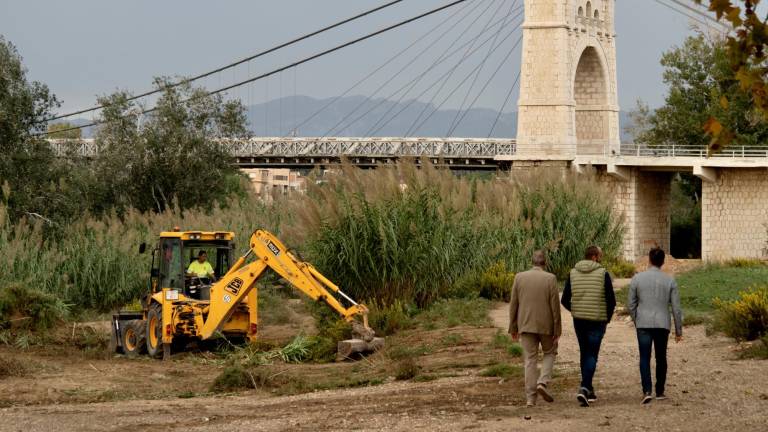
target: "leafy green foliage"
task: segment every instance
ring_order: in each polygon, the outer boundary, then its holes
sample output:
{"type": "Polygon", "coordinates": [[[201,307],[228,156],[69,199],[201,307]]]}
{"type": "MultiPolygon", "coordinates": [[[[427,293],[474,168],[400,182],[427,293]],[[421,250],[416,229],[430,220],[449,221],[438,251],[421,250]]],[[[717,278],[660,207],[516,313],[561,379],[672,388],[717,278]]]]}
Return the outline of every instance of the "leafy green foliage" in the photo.
{"type": "Polygon", "coordinates": [[[78,140],[82,138],[82,130],[78,128],[75,128],[75,125],[67,122],[58,123],[50,124],[47,129],[48,132],[47,137],[50,139],[55,139],[78,140]]]}
{"type": "MultiPolygon", "coordinates": [[[[765,19],[759,17],[756,12],[760,0],[694,0],[698,3],[709,3],[709,10],[715,12],[718,19],[723,19],[732,25],[735,30],[727,37],[725,45],[728,63],[740,85],[741,89],[749,95],[750,105],[764,117],[768,112],[768,84],[766,78],[768,74],[768,67],[765,62],[768,43],[768,25],[765,19]]],[[[711,116],[705,124],[705,128],[712,139],[710,143],[710,151],[717,151],[733,142],[734,136],[737,132],[729,127],[727,123],[717,116],[711,116]]],[[[727,109],[730,105],[730,101],[727,97],[722,100],[722,105],[727,109]]]]}
{"type": "MultiPolygon", "coordinates": [[[[189,84],[169,88],[169,79],[157,78],[155,84],[164,90],[156,105],[155,111],[139,124],[134,103],[128,100],[130,94],[118,93],[99,99],[99,103],[107,105],[100,120],[104,122],[95,136],[100,149],[99,157],[94,161],[93,175],[101,181],[94,190],[108,206],[116,205],[120,210],[130,207],[143,211],[153,210],[161,212],[176,205],[183,210],[194,207],[210,208],[217,203],[224,203],[235,190],[230,190],[231,182],[226,179],[238,175],[237,168],[232,164],[229,148],[217,138],[236,138],[245,135],[244,107],[238,102],[224,102],[220,96],[209,96],[204,89],[192,88],[189,84]]],[[[109,210],[108,207],[95,210],[109,210]]]]}
{"type": "Polygon", "coordinates": [[[509,355],[513,357],[521,357],[523,353],[522,348],[519,343],[512,341],[510,335],[501,331],[497,331],[492,340],[490,344],[492,348],[499,349],[505,351],[509,355]]]}
{"type": "Polygon", "coordinates": [[[615,258],[613,259],[609,259],[604,262],[606,268],[609,272],[614,278],[631,278],[636,272],[636,268],[634,264],[619,258],[615,258]]]}
{"type": "Polygon", "coordinates": [[[397,300],[389,305],[381,305],[377,303],[372,303],[369,307],[370,311],[369,316],[369,325],[380,335],[384,336],[393,334],[401,330],[409,328],[413,325],[413,316],[419,311],[413,306],[407,305],[397,300]]]}
{"type": "Polygon", "coordinates": [[[768,123],[763,115],[755,109],[749,94],[743,91],[738,78],[729,61],[727,43],[722,40],[711,40],[702,35],[687,38],[682,47],[676,47],[662,55],[661,63],[664,68],[664,82],[670,87],[663,106],[651,112],[642,103],[634,114],[635,118],[646,116],[641,122],[646,127],[636,132],[635,141],[652,146],[673,144],[684,145],[699,145],[705,148],[710,144],[711,138],[702,126],[711,118],[717,118],[725,129],[732,131],[731,141],[740,145],[763,145],[768,137],[768,123]]]}
{"type": "Polygon", "coordinates": [[[447,295],[448,297],[467,298],[480,297],[491,300],[509,302],[511,295],[511,288],[514,282],[515,274],[507,270],[507,266],[504,262],[500,261],[490,265],[489,267],[479,272],[474,272],[463,275],[451,289],[447,295]]]}

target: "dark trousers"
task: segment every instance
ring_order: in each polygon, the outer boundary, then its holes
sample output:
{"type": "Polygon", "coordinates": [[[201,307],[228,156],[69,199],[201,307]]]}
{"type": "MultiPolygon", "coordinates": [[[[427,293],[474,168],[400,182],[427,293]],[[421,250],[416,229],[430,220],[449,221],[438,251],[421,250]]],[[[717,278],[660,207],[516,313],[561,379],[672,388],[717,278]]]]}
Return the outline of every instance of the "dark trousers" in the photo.
{"type": "Polygon", "coordinates": [[[578,340],[580,351],[580,364],[582,380],[581,387],[585,388],[590,392],[594,391],[593,384],[593,378],[596,370],[599,353],[602,341],[606,331],[607,323],[594,321],[584,320],[574,318],[574,328],[578,340]]]}
{"type": "Polygon", "coordinates": [[[651,355],[652,347],[655,351],[656,365],[656,394],[660,395],[664,394],[667,371],[667,348],[669,336],[669,330],[662,328],[637,328],[637,334],[640,357],[639,363],[643,392],[646,393],[651,393],[652,387],[651,364],[651,355]]]}

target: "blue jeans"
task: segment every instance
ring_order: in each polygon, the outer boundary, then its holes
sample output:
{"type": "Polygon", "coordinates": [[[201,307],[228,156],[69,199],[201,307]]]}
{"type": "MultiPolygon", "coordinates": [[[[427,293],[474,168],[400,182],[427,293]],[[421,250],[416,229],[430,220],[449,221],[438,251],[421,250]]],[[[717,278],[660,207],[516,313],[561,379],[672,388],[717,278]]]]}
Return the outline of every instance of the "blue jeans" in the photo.
{"type": "Polygon", "coordinates": [[[574,328],[578,340],[580,351],[580,364],[582,380],[580,386],[593,393],[593,378],[596,370],[599,353],[602,341],[606,331],[607,323],[594,321],[584,320],[574,318],[574,328]]]}
{"type": "Polygon", "coordinates": [[[640,371],[643,390],[644,393],[651,393],[652,386],[651,365],[651,356],[652,346],[655,350],[656,364],[656,394],[660,395],[664,394],[667,371],[667,358],[666,354],[669,335],[669,330],[662,328],[637,328],[637,334],[640,357],[640,371]]]}

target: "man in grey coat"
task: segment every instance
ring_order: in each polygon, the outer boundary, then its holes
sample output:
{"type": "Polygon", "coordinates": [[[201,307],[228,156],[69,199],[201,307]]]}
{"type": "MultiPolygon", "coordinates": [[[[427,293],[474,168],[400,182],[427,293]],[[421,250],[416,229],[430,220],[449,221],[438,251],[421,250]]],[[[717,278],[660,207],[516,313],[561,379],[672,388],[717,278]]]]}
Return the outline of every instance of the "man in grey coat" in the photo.
{"type": "Polygon", "coordinates": [[[536,251],[533,255],[533,269],[516,274],[512,289],[510,307],[510,319],[509,332],[514,340],[519,340],[524,352],[525,374],[525,383],[527,406],[531,407],[536,404],[537,396],[541,396],[546,402],[553,402],[553,398],[547,387],[550,381],[557,352],[557,344],[562,331],[559,296],[556,276],[545,271],[546,263],[544,251],[536,251]],[[543,352],[543,361],[540,374],[537,369],[539,346],[543,352]]]}
{"type": "Polygon", "coordinates": [[[676,342],[680,342],[682,338],[682,323],[683,319],[678,288],[674,279],[662,272],[661,268],[665,261],[665,252],[659,248],[655,248],[650,251],[649,256],[651,267],[646,271],[635,275],[631,281],[627,303],[630,315],[635,323],[639,347],[640,361],[640,371],[644,396],[641,403],[646,404],[652,402],[651,352],[653,347],[655,351],[656,365],[656,400],[665,400],[665,387],[667,371],[667,357],[666,352],[671,325],[670,304],[674,318],[676,342]]]}

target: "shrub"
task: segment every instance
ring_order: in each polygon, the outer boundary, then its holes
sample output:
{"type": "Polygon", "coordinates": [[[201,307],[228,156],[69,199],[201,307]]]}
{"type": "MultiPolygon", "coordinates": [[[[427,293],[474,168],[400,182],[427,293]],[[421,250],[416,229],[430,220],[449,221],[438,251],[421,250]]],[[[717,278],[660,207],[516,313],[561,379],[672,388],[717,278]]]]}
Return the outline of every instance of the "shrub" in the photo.
{"type": "Polygon", "coordinates": [[[418,375],[421,369],[419,365],[415,361],[413,357],[407,357],[402,360],[398,362],[396,366],[395,377],[398,380],[408,380],[413,378],[418,375]]]}
{"type": "Polygon", "coordinates": [[[395,301],[393,304],[386,306],[373,303],[369,306],[370,311],[369,316],[369,325],[375,330],[378,335],[383,336],[394,334],[395,332],[406,329],[412,326],[412,319],[417,310],[415,307],[406,305],[399,301],[395,301]]]}
{"type": "Polygon", "coordinates": [[[481,297],[489,300],[510,302],[511,290],[514,280],[515,274],[509,271],[506,264],[502,261],[498,261],[480,272],[473,272],[463,275],[451,289],[447,295],[448,297],[461,298],[470,298],[481,297]]]}
{"type": "Polygon", "coordinates": [[[625,260],[616,258],[618,259],[609,259],[606,265],[607,270],[616,278],[630,278],[634,276],[636,272],[636,268],[634,264],[625,260]]]}
{"type": "Polygon", "coordinates": [[[255,388],[255,381],[252,375],[241,366],[228,366],[215,378],[210,388],[210,391],[215,392],[227,392],[251,388],[255,388]]]}
{"type": "Polygon", "coordinates": [[[44,330],[49,329],[64,319],[68,313],[68,307],[59,299],[52,295],[31,288],[26,284],[19,283],[0,286],[0,327],[10,327],[18,329],[44,330]]]}
{"type": "Polygon", "coordinates": [[[732,301],[726,301],[715,299],[714,304],[716,310],[715,328],[740,341],[746,340],[748,341],[755,340],[768,334],[768,286],[760,286],[739,293],[738,298],[732,301]]]}
{"type": "Polygon", "coordinates": [[[768,335],[764,335],[760,340],[756,342],[741,353],[740,357],[744,359],[768,359],[768,335]]]}
{"type": "Polygon", "coordinates": [[[8,377],[19,377],[27,375],[30,371],[28,365],[24,362],[11,358],[7,358],[3,356],[0,356],[0,379],[8,377]]]}

